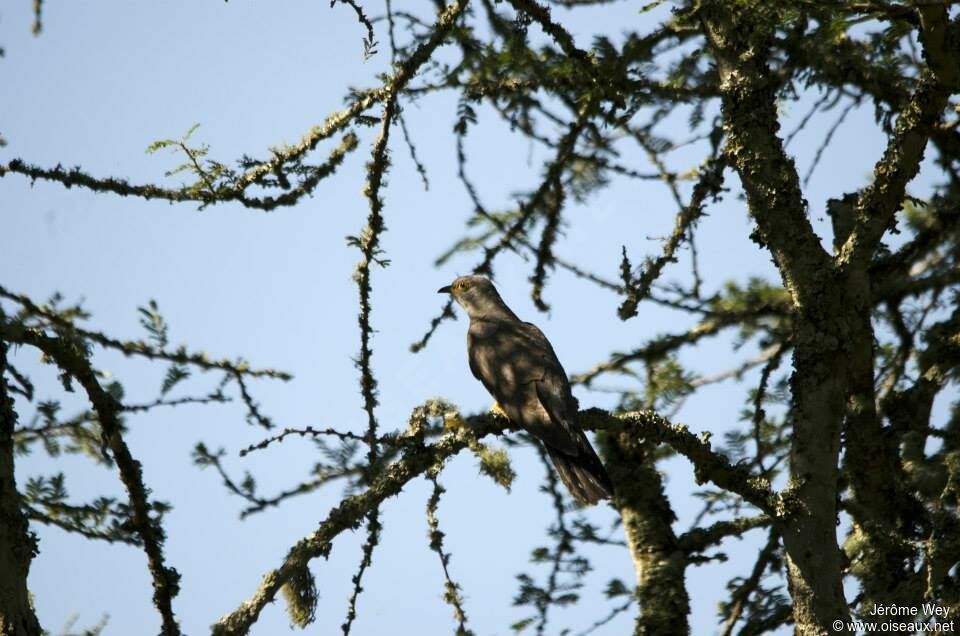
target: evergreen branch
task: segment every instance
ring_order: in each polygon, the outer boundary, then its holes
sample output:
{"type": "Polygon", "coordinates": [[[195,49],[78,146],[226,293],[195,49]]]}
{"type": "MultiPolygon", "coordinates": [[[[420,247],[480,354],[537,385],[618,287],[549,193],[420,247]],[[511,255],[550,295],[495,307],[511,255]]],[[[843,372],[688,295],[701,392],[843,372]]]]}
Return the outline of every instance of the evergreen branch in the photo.
{"type": "Polygon", "coordinates": [[[367,516],[367,538],[362,548],[362,557],[357,571],[353,576],[351,580],[353,586],[348,605],[346,620],[341,626],[344,636],[349,636],[352,625],[356,617],[356,603],[363,590],[362,584],[363,576],[372,563],[373,552],[378,544],[382,525],[380,521],[380,510],[378,506],[373,508],[367,516]]]}
{"type": "Polygon", "coordinates": [[[416,146],[414,144],[402,111],[398,111],[397,117],[406,146],[407,145],[411,159],[417,171],[421,178],[425,191],[429,191],[430,187],[428,175],[425,167],[418,157],[416,146]]]}
{"type": "Polygon", "coordinates": [[[460,585],[453,580],[449,571],[450,554],[444,550],[443,543],[444,534],[439,528],[439,522],[436,515],[440,500],[445,490],[439,483],[438,478],[439,466],[427,471],[427,477],[433,485],[433,490],[426,507],[429,531],[430,547],[439,557],[444,577],[444,600],[453,607],[454,617],[458,621],[457,636],[469,636],[474,633],[466,627],[467,618],[463,605],[464,601],[460,585]]]}
{"type": "Polygon", "coordinates": [[[10,389],[24,396],[29,401],[33,401],[34,391],[34,386],[27,376],[19,372],[13,365],[8,362],[5,366],[5,371],[11,375],[12,377],[20,386],[16,387],[12,385],[9,386],[10,389]]]}
{"type": "Polygon", "coordinates": [[[873,254],[883,235],[888,230],[903,202],[907,184],[918,172],[930,132],[940,118],[947,103],[949,92],[938,80],[934,72],[928,71],[923,74],[915,91],[899,115],[894,133],[891,137],[883,156],[873,169],[874,180],[860,195],[855,208],[856,220],[852,231],[840,250],[838,261],[841,265],[853,264],[859,268],[867,266],[873,258],[873,254]]]}
{"type": "Polygon", "coordinates": [[[664,246],[662,253],[657,259],[648,262],[636,280],[624,255],[625,265],[623,279],[626,297],[618,310],[619,316],[623,321],[636,316],[639,303],[646,297],[653,282],[657,280],[666,264],[676,260],[676,252],[683,240],[689,236],[690,229],[704,213],[704,204],[708,196],[716,197],[722,187],[723,181],[723,171],[726,165],[725,159],[719,158],[708,162],[703,168],[688,205],[684,206],[677,215],[674,229],[664,246]]]}
{"type": "Polygon", "coordinates": [[[234,378],[240,391],[241,397],[248,411],[247,418],[250,423],[254,423],[267,430],[271,429],[274,426],[270,418],[262,414],[259,407],[259,403],[255,402],[246,385],[246,381],[243,374],[238,370],[233,371],[234,378]]]}
{"type": "Polygon", "coordinates": [[[584,69],[593,70],[593,65],[589,54],[576,46],[572,35],[561,25],[552,19],[550,9],[533,0],[510,0],[516,10],[528,14],[558,45],[567,56],[575,61],[584,69]]]}
{"type": "Polygon", "coordinates": [[[762,21],[770,16],[754,16],[745,34],[735,30],[731,14],[717,5],[702,5],[704,30],[718,64],[726,141],[723,155],[740,176],[757,228],[751,236],[755,242],[770,249],[787,289],[797,306],[813,306],[820,282],[813,272],[826,271],[831,267],[831,260],[821,245],[807,217],[795,163],[786,153],[777,132],[779,125],[776,107],[776,91],[780,81],[771,70],[768,62],[771,56],[772,30],[762,21]]]}
{"type": "MultiPolygon", "coordinates": [[[[320,430],[309,427],[302,429],[286,428],[279,434],[265,439],[255,444],[250,445],[239,453],[241,457],[255,451],[264,449],[272,443],[281,441],[288,436],[296,434],[302,437],[309,435],[316,437],[325,435],[337,437],[342,441],[351,440],[362,442],[366,442],[368,438],[364,435],[358,435],[354,433],[340,431],[330,428],[320,430]]],[[[380,437],[377,442],[382,444],[387,438],[380,437]]]]}
{"type": "Polygon", "coordinates": [[[143,341],[127,341],[116,339],[99,332],[84,329],[75,325],[73,321],[65,318],[57,312],[37,305],[27,296],[10,292],[0,285],[0,296],[13,301],[22,306],[28,314],[40,317],[49,322],[53,328],[67,331],[94,342],[105,348],[116,350],[127,356],[138,356],[153,360],[164,360],[180,364],[192,365],[205,370],[221,370],[237,376],[266,377],[288,381],[293,377],[289,374],[271,369],[251,369],[247,363],[224,360],[210,360],[205,353],[192,353],[181,347],[173,351],[153,346],[143,341]]]}
{"type": "MultiPolygon", "coordinates": [[[[213,629],[214,636],[239,636],[247,633],[265,606],[273,600],[282,586],[314,558],[328,556],[334,539],[342,532],[359,528],[368,514],[387,498],[399,494],[407,483],[432,467],[455,455],[488,434],[497,434],[513,429],[508,420],[488,413],[465,418],[463,425],[427,445],[407,444],[397,460],[384,467],[362,493],[345,498],[332,510],[316,531],[305,537],[292,547],[281,565],[267,573],[256,592],[229,614],[221,618],[213,629]]],[[[651,412],[633,412],[614,416],[597,408],[579,412],[579,420],[586,430],[626,431],[636,437],[668,444],[693,462],[698,481],[711,481],[723,488],[739,494],[746,500],[771,515],[789,514],[792,510],[771,491],[768,483],[740,467],[731,466],[728,461],[687,430],[686,426],[678,426],[651,412]]]]}
{"type": "Polygon", "coordinates": [[[773,492],[768,481],[739,465],[734,466],[722,455],[712,450],[707,435],[696,436],[684,425],[676,425],[652,411],[635,411],[612,416],[602,410],[594,408],[580,411],[579,420],[585,430],[625,431],[635,438],[666,444],[688,459],[693,466],[696,479],[700,485],[709,481],[723,489],[735,493],[760,510],[778,521],[796,512],[788,501],[773,492]]]}
{"type": "Polygon", "coordinates": [[[179,573],[174,569],[166,566],[162,548],[165,538],[163,527],[150,516],[151,506],[143,479],[141,464],[133,457],[123,438],[120,416],[122,405],[98,383],[96,374],[83,352],[67,341],[45,335],[41,331],[7,323],[0,323],[0,336],[5,340],[37,348],[54,361],[64,373],[75,379],[83,388],[97,413],[103,436],[103,444],[111,450],[129,497],[132,521],[136,532],[141,538],[153,581],[154,592],[153,599],[162,619],[162,635],[167,636],[178,636],[181,632],[172,608],[172,600],[179,591],[179,573]]]}
{"type": "Polygon", "coordinates": [[[532,291],[531,295],[534,303],[541,311],[549,311],[549,306],[543,301],[542,294],[546,284],[547,268],[555,266],[555,259],[552,246],[556,243],[561,217],[561,212],[565,196],[562,184],[558,180],[554,182],[552,190],[546,198],[545,215],[546,219],[540,242],[535,251],[536,257],[535,273],[529,278],[532,285],[532,291]]]}
{"type": "Polygon", "coordinates": [[[222,459],[226,453],[222,448],[213,453],[202,443],[197,443],[193,453],[193,462],[202,468],[213,467],[219,475],[226,490],[244,499],[249,505],[240,512],[241,519],[279,505],[289,499],[316,491],[320,487],[337,479],[361,477],[364,471],[362,467],[347,465],[336,467],[336,470],[329,470],[319,467],[314,470],[317,477],[281,491],[270,497],[259,496],[256,492],[256,483],[248,471],[239,482],[230,476],[223,464],[222,459]]]}
{"type": "Polygon", "coordinates": [[[719,521],[706,528],[696,527],[686,532],[678,538],[678,547],[688,555],[694,555],[703,552],[709,548],[717,545],[728,537],[740,537],[745,533],[752,529],[771,526],[772,518],[764,514],[751,517],[739,518],[729,521],[719,521]]]}
{"type": "MultiPolygon", "coordinates": [[[[159,199],[174,202],[200,202],[202,206],[235,201],[248,208],[271,211],[279,207],[294,205],[305,195],[310,193],[322,179],[332,174],[343,161],[346,155],[357,147],[357,137],[352,133],[347,133],[340,144],[332,150],[327,162],[313,168],[298,186],[277,197],[269,196],[259,197],[246,195],[246,189],[266,175],[264,166],[275,166],[277,171],[282,172],[282,166],[299,153],[298,145],[286,150],[281,161],[273,160],[259,164],[232,183],[217,185],[207,181],[208,189],[185,188],[173,189],[151,184],[133,184],[124,179],[116,177],[97,178],[76,167],[68,170],[59,165],[53,168],[45,168],[29,164],[20,159],[14,159],[5,165],[0,165],[0,178],[9,173],[24,175],[33,181],[40,180],[58,182],[68,188],[76,186],[85,188],[95,192],[109,192],[123,197],[132,196],[147,199],[159,199]]],[[[354,103],[372,105],[376,100],[369,96],[354,103]]]]}
{"type": "Polygon", "coordinates": [[[124,404],[122,407],[125,412],[143,412],[151,410],[158,407],[174,407],[189,404],[225,403],[231,399],[217,392],[204,396],[187,396],[170,400],[158,399],[148,403],[138,404],[124,404]]]}
{"type": "MultiPolygon", "coordinates": [[[[53,516],[43,512],[25,503],[24,511],[31,520],[43,524],[57,527],[67,532],[80,535],[87,539],[100,540],[110,543],[122,543],[134,546],[143,546],[140,536],[132,532],[120,534],[116,529],[110,530],[104,530],[83,524],[73,519],[69,519],[62,516],[53,516]]],[[[42,501],[37,503],[46,504],[42,501]]]]}
{"type": "MultiPolygon", "coordinates": [[[[398,460],[385,467],[361,494],[345,498],[330,512],[319,528],[292,547],[284,561],[278,568],[267,573],[257,591],[234,611],[220,619],[213,629],[213,636],[242,635],[247,633],[267,603],[272,601],[283,584],[312,559],[329,554],[334,538],[345,530],[357,529],[370,512],[380,505],[386,498],[398,494],[407,483],[437,463],[467,448],[475,434],[464,427],[444,436],[434,444],[406,449],[398,460]]],[[[477,419],[487,425],[484,433],[499,429],[492,416],[487,415],[477,419]]],[[[502,419],[496,422],[502,425],[502,419]]]]}
{"type": "Polygon", "coordinates": [[[286,500],[314,492],[320,487],[338,478],[344,478],[358,475],[362,472],[358,469],[351,473],[325,474],[315,479],[303,482],[291,488],[284,490],[269,498],[257,498],[243,497],[253,503],[241,511],[239,516],[242,520],[254,514],[262,512],[269,508],[277,507],[286,500]]]}
{"type": "Polygon", "coordinates": [[[363,10],[357,0],[331,0],[330,4],[331,9],[338,1],[351,7],[354,11],[360,24],[365,27],[367,34],[363,41],[364,49],[364,59],[366,60],[376,53],[375,48],[377,44],[372,23],[363,10]]]}

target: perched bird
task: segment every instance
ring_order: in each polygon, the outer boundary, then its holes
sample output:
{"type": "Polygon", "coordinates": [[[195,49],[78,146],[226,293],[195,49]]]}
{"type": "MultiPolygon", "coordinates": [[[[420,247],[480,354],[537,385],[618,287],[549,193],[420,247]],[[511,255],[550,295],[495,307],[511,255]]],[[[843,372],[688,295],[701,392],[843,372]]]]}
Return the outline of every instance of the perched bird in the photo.
{"type": "Polygon", "coordinates": [[[469,365],[474,376],[480,380],[508,418],[542,442],[556,469],[561,480],[576,500],[584,504],[594,504],[601,499],[610,498],[613,492],[612,483],[601,462],[578,423],[578,405],[571,392],[568,379],[549,341],[535,325],[521,321],[504,302],[490,280],[482,276],[461,276],[448,286],[439,289],[437,293],[449,293],[468,314],[470,321],[467,340],[469,365]]]}

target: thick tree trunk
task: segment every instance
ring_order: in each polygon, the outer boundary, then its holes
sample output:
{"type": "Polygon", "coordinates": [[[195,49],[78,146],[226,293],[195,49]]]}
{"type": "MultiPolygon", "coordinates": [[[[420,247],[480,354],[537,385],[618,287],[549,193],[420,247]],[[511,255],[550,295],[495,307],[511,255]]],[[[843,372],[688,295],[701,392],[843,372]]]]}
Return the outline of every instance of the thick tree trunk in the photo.
{"type": "Polygon", "coordinates": [[[842,556],[837,544],[836,527],[841,432],[846,409],[848,336],[861,325],[847,305],[841,277],[809,223],[795,165],[783,150],[776,107],[776,81],[767,64],[776,10],[774,5],[734,10],[726,2],[704,5],[703,22],[718,65],[726,142],[725,151],[740,177],[756,227],[752,238],[770,251],[793,302],[795,314],[793,373],[791,380],[793,429],[790,457],[791,478],[784,495],[789,508],[779,522],[787,559],[787,569],[797,635],[810,636],[846,632],[832,629],[835,621],[845,621],[850,615],[842,588],[842,556]]]}
{"type": "Polygon", "coordinates": [[[846,277],[850,310],[856,312],[859,323],[850,333],[848,341],[848,362],[850,381],[847,418],[845,429],[846,446],[844,472],[850,483],[851,512],[854,522],[854,531],[847,543],[858,546],[852,557],[858,561],[857,567],[863,572],[862,606],[897,604],[893,594],[900,582],[907,578],[906,569],[913,555],[911,545],[902,538],[908,536],[909,528],[904,527],[904,513],[909,514],[912,499],[903,492],[904,476],[900,460],[897,439],[884,431],[877,409],[874,385],[875,369],[874,334],[870,319],[870,282],[863,268],[855,265],[846,277]]]}
{"type": "Polygon", "coordinates": [[[598,437],[608,471],[616,489],[616,503],[622,518],[627,541],[634,562],[640,610],[633,633],[637,636],[665,636],[689,634],[688,615],[690,610],[689,599],[685,585],[686,555],[680,548],[671,526],[676,518],[664,493],[662,482],[646,443],[630,433],[602,433],[598,437]]]}
{"type": "Polygon", "coordinates": [[[15,484],[13,435],[16,419],[12,396],[5,379],[7,344],[0,340],[0,636],[40,636],[41,629],[30,602],[27,580],[30,565],[36,550],[36,539],[29,531],[28,522],[21,508],[21,500],[15,484]]]}
{"type": "Polygon", "coordinates": [[[842,559],[837,543],[837,521],[838,463],[841,429],[845,408],[844,372],[842,361],[845,357],[838,322],[833,316],[824,316],[822,322],[800,316],[794,360],[795,371],[791,381],[793,397],[794,429],[790,454],[791,476],[787,491],[796,504],[781,528],[787,560],[788,577],[797,635],[810,636],[847,632],[831,629],[835,621],[846,621],[849,613],[842,586],[842,559]]]}

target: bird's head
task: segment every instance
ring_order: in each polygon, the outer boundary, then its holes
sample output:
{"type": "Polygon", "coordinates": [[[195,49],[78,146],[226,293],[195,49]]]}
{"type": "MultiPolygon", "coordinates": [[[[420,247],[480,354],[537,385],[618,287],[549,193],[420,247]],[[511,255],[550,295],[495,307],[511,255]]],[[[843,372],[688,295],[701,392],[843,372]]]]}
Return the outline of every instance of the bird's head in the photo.
{"type": "Polygon", "coordinates": [[[506,312],[512,313],[506,306],[493,284],[487,277],[476,275],[458,277],[449,285],[439,289],[437,293],[448,293],[467,313],[472,318],[488,318],[497,317],[506,312]]]}

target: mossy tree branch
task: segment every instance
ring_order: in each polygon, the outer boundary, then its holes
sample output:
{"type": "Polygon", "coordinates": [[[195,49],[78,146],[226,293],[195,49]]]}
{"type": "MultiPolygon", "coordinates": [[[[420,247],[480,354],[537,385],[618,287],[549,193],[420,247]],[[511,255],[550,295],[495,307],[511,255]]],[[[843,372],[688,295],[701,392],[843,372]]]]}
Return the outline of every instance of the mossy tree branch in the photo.
{"type": "MultiPolygon", "coordinates": [[[[247,634],[265,606],[274,600],[281,588],[313,559],[328,556],[335,538],[344,531],[358,528],[369,513],[390,497],[398,495],[409,482],[475,443],[479,439],[489,434],[499,434],[513,428],[505,418],[489,414],[464,418],[462,426],[427,445],[417,442],[418,433],[413,433],[398,459],[382,469],[373,481],[362,493],[346,498],[330,511],[318,529],[293,546],[280,566],[266,574],[256,592],[229,614],[221,618],[212,629],[215,636],[240,636],[247,634]]],[[[675,425],[654,413],[640,412],[613,415],[598,409],[591,409],[580,413],[581,424],[586,428],[626,434],[633,439],[641,438],[651,443],[666,443],[690,460],[700,481],[710,481],[723,488],[739,493],[747,501],[772,515],[785,514],[788,510],[766,482],[729,463],[684,427],[675,425]]]]}

